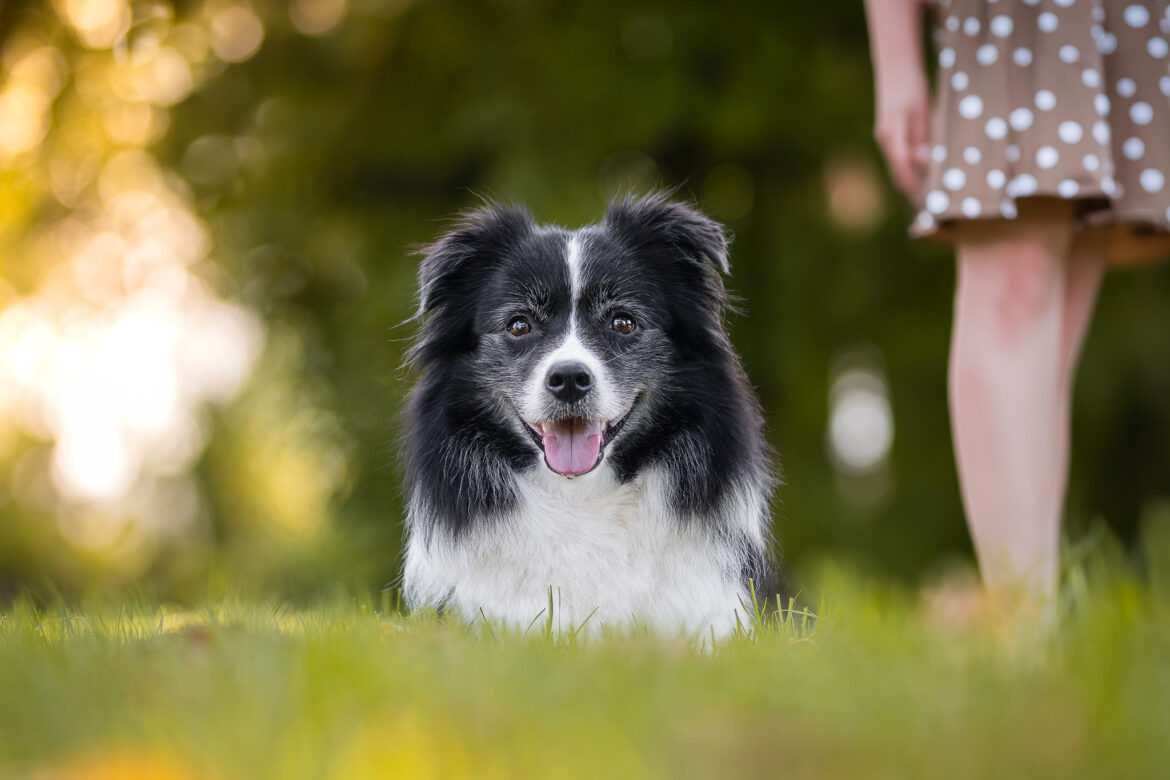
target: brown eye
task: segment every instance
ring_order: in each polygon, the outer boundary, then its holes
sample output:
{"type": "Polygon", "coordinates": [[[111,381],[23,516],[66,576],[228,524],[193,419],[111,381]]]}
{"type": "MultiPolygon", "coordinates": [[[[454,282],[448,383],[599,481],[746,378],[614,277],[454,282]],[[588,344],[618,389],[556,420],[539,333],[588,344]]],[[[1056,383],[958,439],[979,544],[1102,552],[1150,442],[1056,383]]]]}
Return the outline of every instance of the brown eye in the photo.
{"type": "Polygon", "coordinates": [[[531,332],[531,327],[528,321],[522,318],[517,318],[508,325],[508,333],[514,337],[520,337],[526,335],[531,332]]]}
{"type": "Polygon", "coordinates": [[[618,315],[611,321],[611,328],[616,332],[622,335],[628,335],[634,331],[635,327],[635,323],[633,319],[624,315],[618,315]]]}

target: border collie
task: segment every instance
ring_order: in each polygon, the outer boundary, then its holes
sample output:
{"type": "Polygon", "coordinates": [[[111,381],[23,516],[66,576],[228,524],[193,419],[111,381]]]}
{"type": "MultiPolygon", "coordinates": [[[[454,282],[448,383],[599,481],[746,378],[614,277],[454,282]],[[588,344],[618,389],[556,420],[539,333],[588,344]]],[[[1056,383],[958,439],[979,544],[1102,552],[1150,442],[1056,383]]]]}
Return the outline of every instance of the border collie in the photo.
{"type": "Polygon", "coordinates": [[[730,270],[724,229],[697,211],[657,194],[613,203],[601,223],[571,231],[537,223],[522,209],[492,205],[465,216],[455,229],[424,250],[419,275],[419,332],[410,357],[421,374],[408,404],[405,439],[408,486],[407,545],[403,583],[408,605],[454,612],[470,622],[483,617],[520,628],[547,620],[557,631],[640,626],[663,632],[724,636],[751,617],[753,587],[759,603],[778,599],[776,573],[769,553],[770,499],[774,478],[761,412],[723,327],[727,299],[721,276],[730,270]]]}

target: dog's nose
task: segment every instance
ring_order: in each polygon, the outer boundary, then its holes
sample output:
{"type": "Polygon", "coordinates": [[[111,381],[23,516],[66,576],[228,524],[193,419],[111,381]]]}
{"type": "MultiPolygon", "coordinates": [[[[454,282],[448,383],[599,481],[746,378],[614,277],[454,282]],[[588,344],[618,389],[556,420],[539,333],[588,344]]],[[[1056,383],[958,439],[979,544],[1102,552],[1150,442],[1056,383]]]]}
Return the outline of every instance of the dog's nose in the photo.
{"type": "Polygon", "coordinates": [[[582,362],[561,362],[551,366],[546,376],[546,387],[557,399],[569,403],[576,402],[585,396],[591,389],[593,385],[593,377],[590,371],[582,362]]]}

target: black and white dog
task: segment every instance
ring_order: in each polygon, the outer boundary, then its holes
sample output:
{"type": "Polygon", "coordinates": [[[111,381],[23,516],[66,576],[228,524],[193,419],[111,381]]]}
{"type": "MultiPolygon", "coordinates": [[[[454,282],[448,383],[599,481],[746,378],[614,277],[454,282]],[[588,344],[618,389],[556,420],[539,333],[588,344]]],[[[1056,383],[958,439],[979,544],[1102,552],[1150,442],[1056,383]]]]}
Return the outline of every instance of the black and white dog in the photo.
{"type": "Polygon", "coordinates": [[[573,231],[536,224],[524,210],[491,206],[466,216],[456,229],[426,249],[420,270],[420,329],[412,357],[421,374],[407,411],[408,538],[404,574],[405,597],[413,607],[432,606],[474,620],[482,616],[521,627],[547,619],[551,591],[554,627],[571,631],[583,625],[644,626],[663,631],[726,635],[751,608],[750,581],[760,603],[777,599],[777,581],[768,550],[773,475],[761,412],[722,325],[727,296],[720,275],[729,271],[727,242],[721,226],[688,207],[656,194],[612,204],[602,223],[573,231]]]}

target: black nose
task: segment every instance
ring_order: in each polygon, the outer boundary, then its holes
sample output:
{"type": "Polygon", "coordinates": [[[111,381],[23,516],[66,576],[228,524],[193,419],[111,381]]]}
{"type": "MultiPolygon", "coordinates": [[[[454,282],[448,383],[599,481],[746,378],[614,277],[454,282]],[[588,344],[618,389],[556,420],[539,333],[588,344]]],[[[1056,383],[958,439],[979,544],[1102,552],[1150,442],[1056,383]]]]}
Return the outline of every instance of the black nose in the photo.
{"type": "Polygon", "coordinates": [[[579,362],[563,362],[554,364],[549,370],[545,382],[548,389],[557,399],[569,403],[576,402],[585,396],[593,386],[593,376],[586,366],[579,362]]]}

